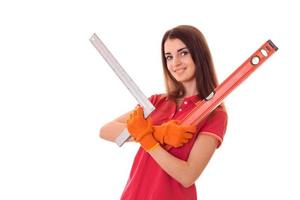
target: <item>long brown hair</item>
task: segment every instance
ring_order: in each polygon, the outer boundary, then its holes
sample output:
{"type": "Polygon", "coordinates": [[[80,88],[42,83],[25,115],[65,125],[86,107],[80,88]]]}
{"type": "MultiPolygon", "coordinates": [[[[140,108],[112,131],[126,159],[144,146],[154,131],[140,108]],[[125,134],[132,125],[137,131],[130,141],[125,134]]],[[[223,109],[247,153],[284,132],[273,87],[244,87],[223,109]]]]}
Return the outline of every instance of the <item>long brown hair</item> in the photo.
{"type": "Polygon", "coordinates": [[[205,38],[203,34],[196,28],[192,26],[188,25],[181,25],[167,31],[164,35],[162,40],[161,47],[161,52],[163,68],[166,87],[168,96],[175,99],[185,96],[185,90],[182,84],[175,79],[168,70],[166,61],[165,54],[164,44],[167,39],[180,39],[186,46],[191,54],[191,55],[196,67],[195,73],[196,81],[196,86],[198,91],[198,95],[200,99],[204,99],[217,87],[218,83],[211,54],[205,38]]]}

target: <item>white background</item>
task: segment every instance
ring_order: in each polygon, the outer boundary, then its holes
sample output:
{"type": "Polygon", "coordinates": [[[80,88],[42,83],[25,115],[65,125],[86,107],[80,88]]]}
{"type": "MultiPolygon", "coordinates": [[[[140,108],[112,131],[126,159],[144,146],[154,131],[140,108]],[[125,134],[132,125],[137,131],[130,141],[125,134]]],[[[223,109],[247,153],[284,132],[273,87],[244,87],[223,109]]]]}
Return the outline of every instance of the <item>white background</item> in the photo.
{"type": "Polygon", "coordinates": [[[293,0],[277,1],[250,0],[244,1],[161,1],[156,3],[151,1],[119,1],[115,0],[75,1],[33,1],[10,0],[0,2],[0,200],[30,199],[35,200],[74,200],[119,199],[125,185],[138,144],[127,144],[121,148],[112,143],[99,139],[98,134],[100,126],[134,107],[136,102],[88,40],[96,32],[148,97],[155,93],[165,92],[160,57],[160,40],[166,30],[180,24],[188,24],[196,26],[204,33],[210,46],[220,82],[224,79],[267,40],[271,39],[280,49],[267,62],[225,100],[229,116],[229,124],[223,145],[216,153],[206,169],[197,182],[199,199],[213,200],[218,199],[290,199],[300,199],[299,188],[300,173],[299,154],[299,97],[297,97],[299,82],[299,16],[299,8],[293,0]]]}

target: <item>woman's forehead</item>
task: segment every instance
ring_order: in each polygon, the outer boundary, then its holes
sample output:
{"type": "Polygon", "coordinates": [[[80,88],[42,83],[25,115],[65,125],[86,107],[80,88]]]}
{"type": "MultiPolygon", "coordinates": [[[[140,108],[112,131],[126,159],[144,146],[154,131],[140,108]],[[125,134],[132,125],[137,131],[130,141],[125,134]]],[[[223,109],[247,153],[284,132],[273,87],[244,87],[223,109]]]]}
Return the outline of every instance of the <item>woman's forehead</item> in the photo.
{"type": "Polygon", "coordinates": [[[176,38],[172,39],[167,39],[164,44],[164,49],[167,54],[167,52],[171,53],[175,51],[175,52],[180,49],[185,48],[186,46],[180,39],[176,38]]]}

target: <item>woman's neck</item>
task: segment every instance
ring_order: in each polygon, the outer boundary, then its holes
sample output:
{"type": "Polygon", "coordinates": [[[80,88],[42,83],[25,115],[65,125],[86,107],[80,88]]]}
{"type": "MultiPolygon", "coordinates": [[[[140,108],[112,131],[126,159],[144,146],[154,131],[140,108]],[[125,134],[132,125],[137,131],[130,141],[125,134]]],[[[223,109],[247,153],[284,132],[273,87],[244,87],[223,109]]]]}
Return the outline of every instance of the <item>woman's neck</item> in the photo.
{"type": "Polygon", "coordinates": [[[197,95],[198,93],[195,81],[191,81],[193,82],[189,82],[183,83],[183,85],[185,89],[185,93],[184,98],[187,97],[197,95]]]}

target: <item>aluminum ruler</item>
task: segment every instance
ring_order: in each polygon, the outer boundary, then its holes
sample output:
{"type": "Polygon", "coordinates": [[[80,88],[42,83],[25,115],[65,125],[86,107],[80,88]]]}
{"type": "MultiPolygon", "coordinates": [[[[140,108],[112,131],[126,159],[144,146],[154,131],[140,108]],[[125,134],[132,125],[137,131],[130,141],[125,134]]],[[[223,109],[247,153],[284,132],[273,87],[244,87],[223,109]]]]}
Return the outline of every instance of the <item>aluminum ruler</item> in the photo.
{"type": "MultiPolygon", "coordinates": [[[[115,58],[105,45],[95,33],[91,36],[90,41],[93,45],[98,51],[109,65],[115,73],[135,98],[139,104],[143,107],[144,111],[144,116],[145,118],[149,116],[150,114],[155,108],[152,104],[136,84],[127,73],[115,58]]],[[[122,146],[126,141],[126,140],[130,138],[130,135],[127,129],[124,129],[120,135],[116,138],[115,142],[120,146],[122,146]]]]}

